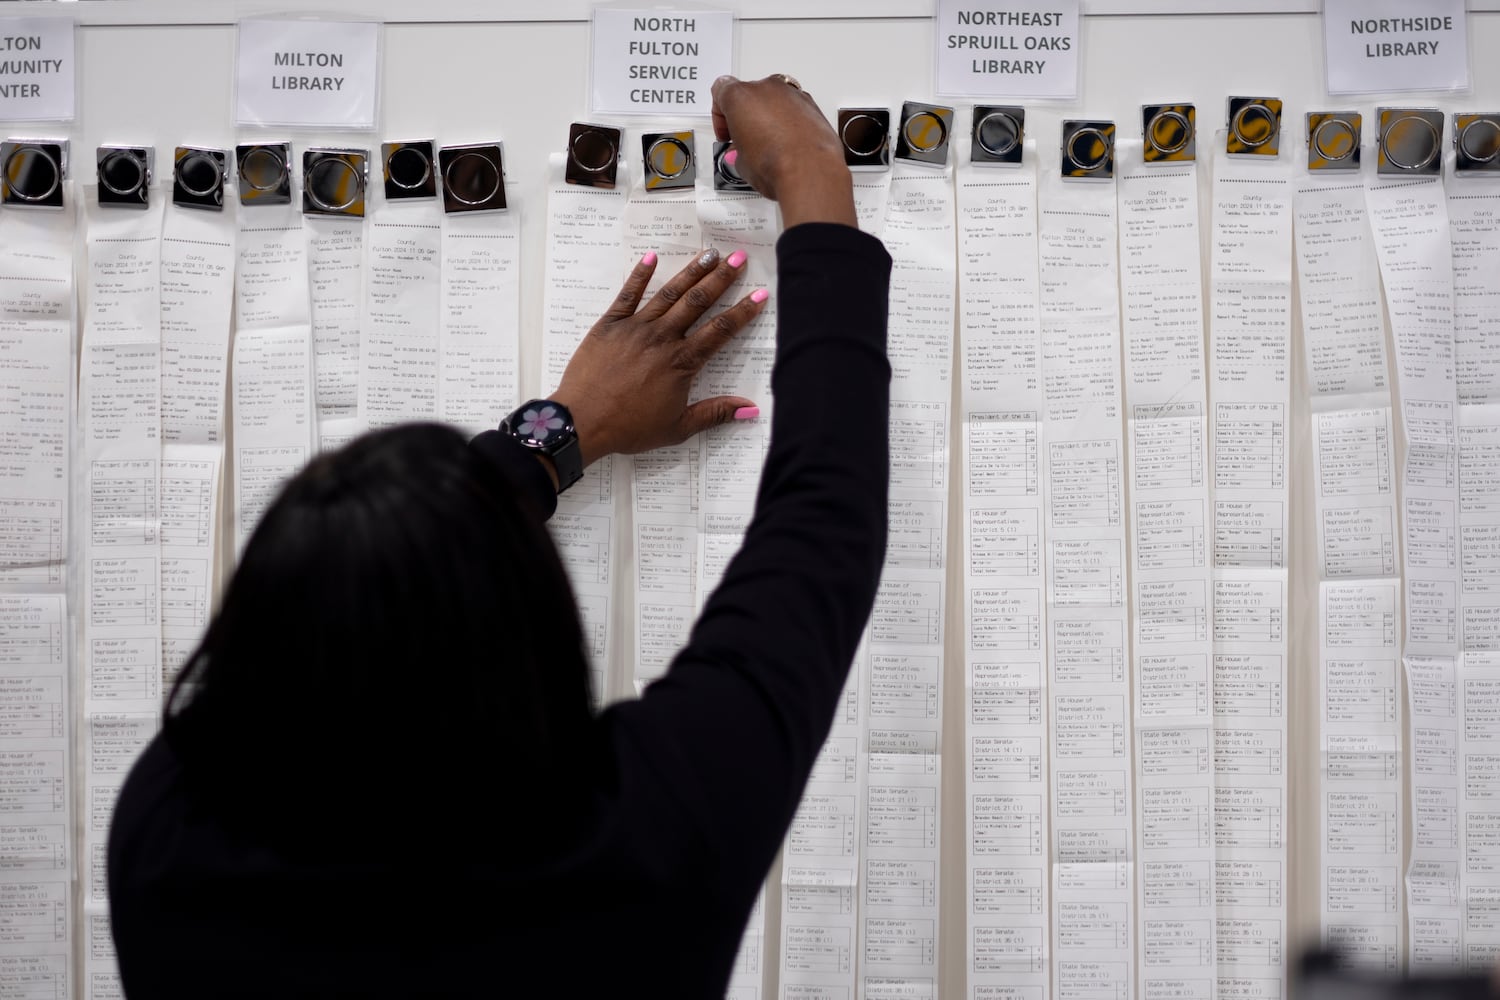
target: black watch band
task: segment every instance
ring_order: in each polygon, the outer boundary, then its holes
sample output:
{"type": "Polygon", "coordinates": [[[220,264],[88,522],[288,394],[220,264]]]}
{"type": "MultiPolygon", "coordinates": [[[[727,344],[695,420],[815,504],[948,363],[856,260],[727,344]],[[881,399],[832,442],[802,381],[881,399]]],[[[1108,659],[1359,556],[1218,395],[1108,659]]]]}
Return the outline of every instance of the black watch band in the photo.
{"type": "Polygon", "coordinates": [[[527,449],[546,457],[552,462],[557,477],[559,494],[568,489],[582,478],[583,470],[582,456],[572,416],[566,406],[555,401],[538,399],[526,402],[502,421],[499,430],[527,449]]]}

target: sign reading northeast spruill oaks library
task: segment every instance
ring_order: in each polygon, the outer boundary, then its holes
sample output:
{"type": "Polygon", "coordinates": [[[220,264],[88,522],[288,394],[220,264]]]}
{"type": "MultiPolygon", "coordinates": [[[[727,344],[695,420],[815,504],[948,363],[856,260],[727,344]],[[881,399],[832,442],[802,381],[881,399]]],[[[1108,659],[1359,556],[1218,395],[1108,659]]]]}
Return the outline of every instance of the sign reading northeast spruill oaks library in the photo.
{"type": "Polygon", "coordinates": [[[251,19],[238,24],[236,115],[238,124],[371,130],[375,127],[378,80],[379,25],[374,22],[251,19]]]}
{"type": "Polygon", "coordinates": [[[695,11],[629,10],[597,8],[593,14],[591,109],[596,113],[621,114],[667,113],[708,116],[711,109],[711,85],[718,76],[733,72],[734,18],[730,11],[695,11]]]}
{"type": "Polygon", "coordinates": [[[74,20],[62,17],[34,17],[30,18],[0,18],[0,121],[66,121],[75,118],[75,75],[74,20]]]}
{"type": "Polygon", "coordinates": [[[1069,99],[1077,96],[1079,71],[1080,29],[1079,0],[1039,0],[1029,3],[1012,0],[939,0],[935,23],[937,94],[958,97],[1016,98],[1029,97],[1069,99]]]}
{"type": "Polygon", "coordinates": [[[1405,91],[1459,91],[1469,89],[1469,54],[1465,0],[1324,0],[1324,24],[1327,84],[1330,95],[1405,91]]]}

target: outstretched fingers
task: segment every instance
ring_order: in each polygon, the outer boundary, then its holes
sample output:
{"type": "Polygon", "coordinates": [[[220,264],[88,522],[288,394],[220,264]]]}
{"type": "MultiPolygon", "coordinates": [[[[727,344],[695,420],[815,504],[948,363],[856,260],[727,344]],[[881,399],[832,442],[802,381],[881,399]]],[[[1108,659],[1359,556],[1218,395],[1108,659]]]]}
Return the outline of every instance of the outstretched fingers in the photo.
{"type": "Polygon", "coordinates": [[[770,295],[764,288],[756,290],[716,315],[684,340],[684,348],[691,370],[699,370],[762,311],[770,295]]]}
{"type": "Polygon", "coordinates": [[[658,264],[658,255],[652,251],[645,254],[631,271],[612,304],[602,317],[606,321],[617,321],[633,316],[641,301],[658,264]]]}

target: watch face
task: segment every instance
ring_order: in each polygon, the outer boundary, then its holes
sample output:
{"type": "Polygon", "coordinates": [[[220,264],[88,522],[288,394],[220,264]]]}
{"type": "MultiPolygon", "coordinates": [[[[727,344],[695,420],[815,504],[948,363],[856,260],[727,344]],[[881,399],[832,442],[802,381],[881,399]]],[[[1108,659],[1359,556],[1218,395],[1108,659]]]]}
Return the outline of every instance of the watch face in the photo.
{"type": "Polygon", "coordinates": [[[515,430],[517,434],[543,445],[563,432],[568,422],[564,415],[562,408],[550,403],[533,403],[524,407],[518,415],[515,430]]]}

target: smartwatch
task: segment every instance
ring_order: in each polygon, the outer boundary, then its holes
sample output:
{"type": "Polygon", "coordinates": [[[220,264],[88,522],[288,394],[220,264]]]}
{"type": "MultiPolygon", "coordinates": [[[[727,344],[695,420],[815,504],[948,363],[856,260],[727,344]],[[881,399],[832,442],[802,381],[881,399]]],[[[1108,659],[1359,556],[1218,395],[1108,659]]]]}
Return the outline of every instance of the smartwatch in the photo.
{"type": "Polygon", "coordinates": [[[533,452],[546,457],[551,461],[557,476],[559,493],[566,490],[582,478],[583,470],[582,459],[572,415],[567,407],[555,401],[538,399],[529,401],[513,412],[500,425],[499,430],[533,452]]]}

